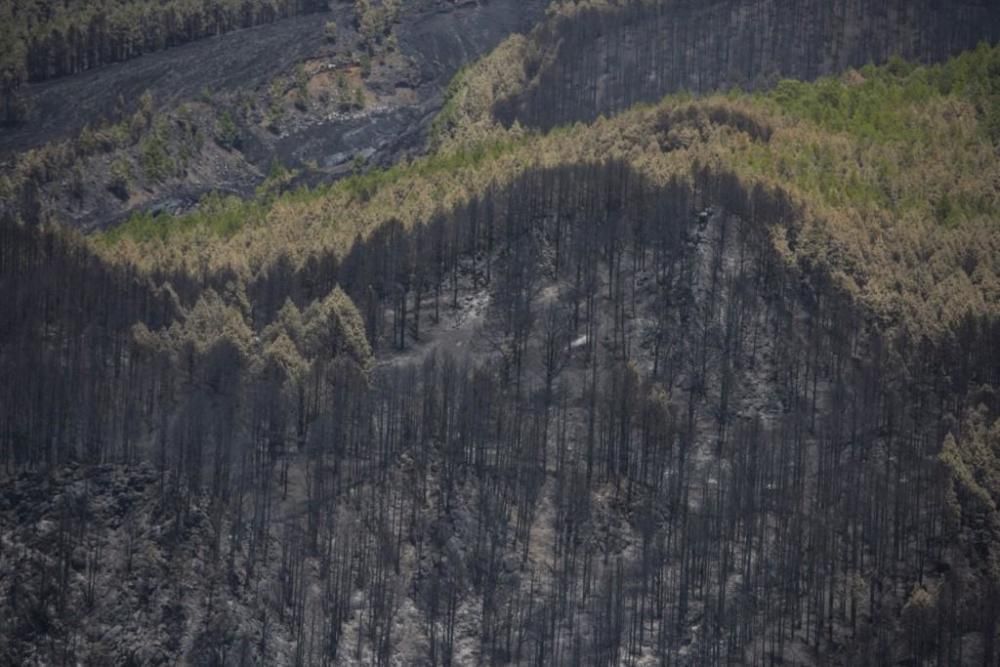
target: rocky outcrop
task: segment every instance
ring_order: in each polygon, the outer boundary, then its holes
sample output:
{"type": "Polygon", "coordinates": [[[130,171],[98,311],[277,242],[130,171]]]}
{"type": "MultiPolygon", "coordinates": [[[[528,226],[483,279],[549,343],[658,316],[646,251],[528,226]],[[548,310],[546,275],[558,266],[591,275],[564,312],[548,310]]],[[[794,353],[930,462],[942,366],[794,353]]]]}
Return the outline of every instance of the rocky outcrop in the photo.
{"type": "Polygon", "coordinates": [[[771,0],[695,2],[688,0],[654,0],[575,11],[547,22],[532,34],[536,55],[524,64],[529,84],[522,93],[496,103],[494,114],[507,125],[517,120],[524,125],[547,128],[621,111],[637,103],[655,101],[666,94],[681,91],[703,92],[732,86],[759,87],[775,83],[780,78],[811,79],[851,67],[887,61],[892,55],[930,63],[1000,36],[1000,8],[987,0],[942,1],[934,0],[771,0]]]}

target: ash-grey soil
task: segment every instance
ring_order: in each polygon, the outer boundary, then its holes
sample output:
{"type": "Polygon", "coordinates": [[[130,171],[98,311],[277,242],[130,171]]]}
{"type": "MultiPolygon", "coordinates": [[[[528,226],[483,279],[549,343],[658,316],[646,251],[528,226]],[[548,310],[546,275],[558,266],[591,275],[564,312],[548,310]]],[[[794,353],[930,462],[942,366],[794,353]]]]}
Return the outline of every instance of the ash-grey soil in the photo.
{"type": "MultiPolygon", "coordinates": [[[[350,4],[337,4],[327,13],[299,16],[190,43],[75,75],[24,86],[23,91],[31,110],[29,122],[21,126],[0,128],[0,155],[29,149],[77,134],[84,126],[115,117],[120,95],[130,111],[144,91],[151,91],[161,111],[197,97],[207,90],[216,93],[253,89],[290,70],[297,63],[327,52],[324,36],[324,23],[332,20],[345,27],[353,21],[354,12],[350,4]]],[[[497,0],[454,3],[447,0],[425,0],[407,3],[398,34],[403,54],[413,58],[420,76],[415,85],[425,97],[410,115],[421,119],[440,105],[440,89],[461,66],[489,50],[510,33],[528,31],[542,14],[545,0],[497,0]]]]}
{"type": "Polygon", "coordinates": [[[338,6],[333,12],[296,17],[261,26],[232,32],[153,53],[128,61],[41,83],[25,85],[24,90],[31,111],[29,123],[16,127],[0,129],[0,154],[30,149],[52,141],[73,136],[88,124],[93,125],[116,116],[119,95],[125,102],[127,110],[133,110],[140,96],[146,91],[151,91],[160,110],[171,108],[182,102],[196,97],[206,90],[219,92],[258,87],[317,51],[323,45],[323,27],[326,20],[347,20],[352,13],[349,6],[338,6]]]}
{"type": "Polygon", "coordinates": [[[49,175],[39,188],[40,207],[48,218],[86,230],[108,227],[140,211],[179,213],[196,206],[200,197],[211,190],[250,197],[275,163],[300,171],[290,185],[319,185],[353,173],[358,164],[384,166],[423,150],[430,121],[443,103],[443,90],[461,66],[489,51],[512,32],[527,32],[541,17],[548,0],[492,0],[488,1],[416,0],[404,4],[404,11],[393,32],[399,48],[384,50],[373,58],[371,75],[358,79],[362,48],[353,25],[354,11],[350,4],[337,4],[329,13],[313,14],[203,40],[78,75],[29,86],[25,90],[32,111],[27,125],[0,130],[0,172],[9,167],[20,152],[76,137],[85,126],[96,127],[130,116],[146,90],[153,96],[156,114],[173,128],[182,122],[179,115],[184,104],[183,122],[195,125],[204,140],[193,155],[178,160],[177,147],[184,142],[173,136],[172,156],[181,166],[167,178],[148,179],[141,170],[141,141],[130,147],[79,159],[76,169],[49,175]],[[276,124],[265,118],[274,81],[291,82],[300,66],[308,68],[312,77],[329,72],[327,91],[336,75],[346,73],[365,88],[365,108],[344,110],[333,100],[311,100],[306,109],[289,108],[276,124]],[[241,138],[240,150],[223,150],[212,141],[221,113],[237,116],[241,138]],[[131,165],[133,177],[127,198],[109,192],[113,163],[124,161],[131,165]],[[335,44],[325,40],[325,22],[334,20],[339,28],[335,44]],[[255,109],[248,114],[240,111],[249,105],[255,109]]]}
{"type": "Polygon", "coordinates": [[[300,165],[312,160],[324,169],[335,170],[360,154],[369,162],[385,165],[394,162],[405,153],[420,149],[431,120],[443,103],[443,92],[449,81],[462,66],[483,55],[512,33],[528,31],[541,16],[547,0],[491,0],[487,2],[464,2],[457,4],[437,2],[412,3],[397,30],[401,56],[408,61],[407,66],[390,67],[376,74],[368,84],[381,98],[409,92],[410,104],[386,104],[348,118],[320,119],[281,136],[272,146],[266,146],[262,152],[248,151],[251,161],[260,164],[268,149],[284,165],[300,165]]]}

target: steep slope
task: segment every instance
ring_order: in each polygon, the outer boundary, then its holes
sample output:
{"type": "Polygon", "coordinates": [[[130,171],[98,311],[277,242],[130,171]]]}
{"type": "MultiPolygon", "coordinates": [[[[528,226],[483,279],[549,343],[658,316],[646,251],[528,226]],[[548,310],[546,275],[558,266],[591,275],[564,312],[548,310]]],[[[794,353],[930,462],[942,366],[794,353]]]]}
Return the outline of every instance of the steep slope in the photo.
{"type": "Polygon", "coordinates": [[[405,3],[394,19],[370,36],[358,14],[367,4],[338,3],[329,13],[297,18],[192,43],[76,76],[26,87],[22,92],[33,108],[28,123],[0,130],[0,151],[8,159],[0,171],[0,214],[19,215],[29,222],[44,218],[88,229],[112,226],[133,211],[174,212],[192,209],[207,192],[227,192],[249,197],[269,176],[272,190],[300,183],[323,183],[345,176],[365,165],[388,165],[420,150],[432,115],[441,107],[443,87],[462,64],[484,53],[514,31],[527,31],[542,14],[545,0],[454,3],[449,0],[423,0],[405,3]]]}
{"type": "Polygon", "coordinates": [[[668,98],[657,106],[637,109],[617,118],[537,136],[492,125],[460,127],[457,134],[478,137],[454,144],[426,159],[350,179],[331,187],[291,193],[274,201],[228,202],[220,207],[226,215],[193,215],[170,221],[140,216],[107,235],[112,245],[97,244],[116,257],[158,271],[180,267],[195,272],[231,271],[252,282],[285,255],[295,268],[329,254],[334,261],[345,255],[358,235],[364,238],[386,221],[397,220],[407,227],[468,201],[490,187],[503,187],[524,170],[621,159],[655,182],[664,185],[673,178],[695,183],[701,173],[733,172],[748,191],[758,185],[787,192],[802,210],[796,218],[773,221],[777,245],[792,265],[822,267],[890,327],[901,325],[913,335],[944,336],[968,311],[994,313],[997,301],[996,144],[1000,139],[997,64],[1000,49],[983,47],[936,67],[914,67],[904,64],[853,71],[809,85],[790,82],[764,94],[668,98]]]}
{"type": "Polygon", "coordinates": [[[523,44],[523,87],[496,102],[492,113],[506,125],[516,120],[526,126],[547,128],[619,112],[641,102],[654,102],[666,94],[684,90],[700,93],[733,87],[752,88],[771,86],[781,78],[807,80],[871,63],[884,63],[893,55],[925,63],[936,62],[985,40],[993,42],[1000,38],[1000,11],[992,3],[975,1],[893,0],[874,2],[867,0],[811,0],[807,2],[778,2],[773,0],[693,2],[670,0],[644,0],[619,4],[605,2],[563,3],[563,9],[536,30],[523,44]]]}
{"type": "MultiPolygon", "coordinates": [[[[21,630],[2,649],[10,661],[127,657],[100,637],[124,635],[76,618],[128,619],[140,574],[79,563],[78,547],[118,544],[109,483],[77,489],[100,462],[153,461],[165,481],[134,502],[141,526],[173,528],[175,545],[210,576],[183,573],[163,622],[164,660],[198,661],[205,645],[223,648],[227,662],[338,664],[709,664],[778,662],[855,665],[936,660],[945,664],[990,664],[997,654],[997,393],[1000,384],[995,104],[998,49],[983,48],[936,68],[876,67],[811,84],[786,84],[767,94],[678,99],[542,136],[491,126],[477,128],[485,136],[414,162],[321,188],[251,201],[221,200],[176,220],[141,216],[97,239],[6,222],[0,229],[0,296],[11,306],[0,321],[0,364],[6,376],[25,379],[0,395],[0,451],[8,468],[51,470],[55,487],[92,502],[100,519],[51,550],[58,509],[24,516],[41,478],[24,477],[25,498],[4,509],[5,534],[34,577],[4,579],[4,623],[21,630]],[[62,571],[72,586],[61,605],[50,584],[62,571]],[[87,572],[115,595],[87,598],[87,572]]],[[[142,537],[157,563],[162,546],[142,537]]]]}
{"type": "Polygon", "coordinates": [[[25,100],[21,87],[26,81],[37,82],[131,59],[143,54],[237,29],[268,23],[301,14],[325,10],[328,4],[320,0],[294,0],[275,2],[212,3],[206,2],[147,2],[143,0],[75,1],[19,3],[6,0],[0,4],[0,125],[18,125],[29,117],[30,103],[25,100]]]}
{"type": "Polygon", "coordinates": [[[130,59],[149,52],[233,30],[271,22],[299,14],[324,10],[327,3],[314,0],[292,0],[272,3],[258,2],[215,4],[202,1],[155,3],[140,0],[80,1],[17,3],[6,0],[0,6],[0,16],[4,29],[0,61],[5,75],[36,81],[75,73],[109,63],[130,59]]]}
{"type": "Polygon", "coordinates": [[[251,90],[268,85],[272,79],[293,68],[295,64],[321,51],[324,41],[323,20],[350,21],[354,13],[345,6],[324,15],[298,17],[259,27],[221,35],[164,51],[148,54],[128,62],[22,88],[20,92],[30,110],[29,118],[17,126],[0,129],[0,152],[14,154],[76,136],[86,126],[95,127],[117,116],[134,112],[142,95],[147,92],[154,97],[158,109],[165,111],[199,97],[204,90],[226,94],[242,89],[251,90]]]}

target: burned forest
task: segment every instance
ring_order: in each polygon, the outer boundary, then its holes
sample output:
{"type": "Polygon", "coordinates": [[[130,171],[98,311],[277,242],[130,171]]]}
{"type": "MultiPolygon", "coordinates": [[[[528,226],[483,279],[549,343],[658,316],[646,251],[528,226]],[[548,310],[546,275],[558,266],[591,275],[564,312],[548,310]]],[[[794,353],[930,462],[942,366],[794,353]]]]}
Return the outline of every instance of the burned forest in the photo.
{"type": "MultiPolygon", "coordinates": [[[[276,3],[265,29],[307,31],[302,12],[333,25],[242,90],[234,74],[215,95],[176,92],[162,109],[169,80],[107,122],[55,131],[60,111],[39,109],[0,132],[0,586],[0,663],[15,665],[1000,665],[1000,104],[1000,12],[976,2],[693,3],[665,0],[530,3],[362,0],[352,3],[276,3]],[[227,186],[235,168],[246,176],[241,189],[227,186]]],[[[257,2],[215,8],[220,27],[139,47],[64,70],[42,67],[36,26],[94,14],[99,22],[149,4],[122,0],[25,16],[5,6],[36,78],[20,96],[68,95],[74,85],[135,85],[157,63],[204,61],[256,25],[257,2]]]]}

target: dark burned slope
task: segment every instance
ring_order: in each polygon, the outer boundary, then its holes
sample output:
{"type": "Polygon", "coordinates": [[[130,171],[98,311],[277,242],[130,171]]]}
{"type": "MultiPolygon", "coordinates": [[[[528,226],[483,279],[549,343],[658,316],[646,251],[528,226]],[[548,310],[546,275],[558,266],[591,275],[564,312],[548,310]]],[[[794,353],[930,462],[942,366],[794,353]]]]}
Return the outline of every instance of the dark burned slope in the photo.
{"type": "Polygon", "coordinates": [[[83,127],[133,111],[140,96],[150,90],[162,110],[172,107],[181,101],[195,98],[204,90],[225,92],[243,88],[252,90],[292,67],[297,62],[314,54],[323,43],[323,24],[325,20],[348,20],[352,13],[349,7],[339,7],[333,14],[307,15],[197,41],[77,75],[22,87],[21,92],[30,107],[29,121],[17,126],[0,128],[0,153],[22,151],[56,140],[75,136],[83,127]],[[119,95],[125,103],[125,109],[118,109],[119,95]]]}
{"type": "MultiPolygon", "coordinates": [[[[486,53],[510,34],[528,32],[540,17],[547,0],[492,0],[486,3],[453,3],[428,2],[407,4],[402,21],[396,30],[400,53],[407,62],[404,68],[369,84],[383,98],[403,92],[409,102],[380,104],[376,110],[354,118],[315,123],[304,129],[283,134],[275,144],[262,146],[262,152],[247,154],[251,160],[264,166],[275,157],[283,164],[299,166],[309,161],[330,169],[342,165],[346,168],[349,160],[360,154],[370,163],[386,166],[392,164],[405,154],[418,152],[423,146],[431,119],[441,109],[446,84],[460,68],[486,53]]],[[[314,175],[310,183],[330,181],[327,173],[314,175]]]]}
{"type": "MultiPolygon", "coordinates": [[[[30,230],[4,229],[0,285],[18,320],[4,323],[3,367],[26,380],[3,396],[2,451],[7,466],[62,470],[50,481],[23,474],[0,517],[11,548],[0,588],[11,633],[0,652],[15,663],[29,656],[125,659],[131,638],[149,636],[147,659],[197,661],[211,647],[232,662],[367,664],[619,664],[648,654],[687,666],[784,659],[802,664],[884,664],[939,655],[949,664],[987,664],[995,654],[997,574],[976,551],[989,511],[976,504],[976,486],[937,462],[942,435],[974,400],[996,415],[996,396],[983,386],[1000,380],[996,320],[970,321],[962,348],[888,340],[822,270],[789,267],[773,248],[769,225],[795,226],[803,211],[778,190],[744,187],[735,175],[705,169],[658,186],[619,161],[527,170],[512,181],[407,229],[389,221],[341,258],[323,256],[297,267],[284,259],[244,286],[228,270],[152,290],[127,267],[108,267],[74,244],[30,230]],[[443,325],[471,328],[469,351],[432,349],[443,325]],[[72,463],[158,461],[159,476],[72,463]],[[61,503],[26,503],[44,482],[61,503]],[[376,368],[369,367],[367,340],[376,344],[376,368]],[[936,618],[935,636],[920,630],[936,618]]],[[[971,415],[959,437],[974,442],[983,417],[971,415]]]]}
{"type": "MultiPolygon", "coordinates": [[[[74,76],[43,83],[26,85],[20,90],[31,110],[28,122],[15,127],[0,127],[0,154],[22,151],[76,135],[82,127],[133,112],[141,94],[150,91],[160,112],[198,97],[205,91],[221,94],[258,89],[279,75],[289,73],[297,62],[324,55],[324,23],[330,20],[348,28],[356,16],[350,4],[336,3],[331,12],[297,17],[254,28],[228,33],[74,76]],[[119,107],[119,98],[125,102],[124,108],[119,107]]],[[[529,30],[540,16],[544,0],[524,2],[494,1],[481,5],[424,0],[407,4],[397,34],[404,55],[413,59],[419,73],[416,85],[430,84],[421,94],[424,103],[464,64],[487,51],[512,32],[529,30]]],[[[431,105],[420,109],[416,121],[437,108],[431,105]]]]}
{"type": "Polygon", "coordinates": [[[728,1],[642,0],[618,4],[596,3],[583,10],[567,3],[564,13],[546,22],[531,36],[530,56],[523,65],[528,83],[523,91],[496,104],[495,115],[507,125],[516,119],[523,125],[546,128],[622,111],[639,102],[651,102],[676,91],[706,92],[736,86],[748,88],[772,85],[781,77],[807,80],[871,63],[884,63],[893,55],[921,62],[938,62],[983,40],[992,42],[1000,38],[1000,6],[988,0],[813,0],[786,2],[779,0],[728,1]]]}
{"type": "Polygon", "coordinates": [[[673,101],[539,137],[493,129],[495,138],[320,190],[209,210],[178,220],[136,219],[98,244],[61,230],[0,220],[0,372],[20,382],[0,384],[0,461],[8,491],[0,502],[0,661],[258,664],[619,664],[990,665],[996,662],[1000,621],[1000,397],[1000,362],[994,181],[993,109],[981,104],[1000,52],[984,49],[946,67],[785,86],[784,105],[769,97],[673,101]],[[812,113],[827,99],[879,102],[865,116],[812,113]],[[928,161],[902,159],[919,146],[928,161]]]}
{"type": "Polygon", "coordinates": [[[352,172],[358,162],[385,166],[422,149],[429,121],[442,104],[445,85],[459,68],[515,31],[527,31],[542,14],[544,0],[456,4],[445,0],[409,2],[371,58],[359,44],[353,7],[338,4],[332,13],[297,19],[191,44],[83,75],[33,87],[36,113],[27,125],[0,131],[0,153],[6,151],[7,163],[0,172],[0,214],[19,216],[24,220],[49,219],[87,229],[109,226],[136,211],[176,211],[192,207],[208,191],[228,192],[250,197],[276,164],[305,172],[294,184],[328,182],[352,172]],[[340,27],[334,44],[324,40],[323,24],[332,18],[340,27]],[[149,104],[142,104],[144,90],[149,90],[149,104]]]}

